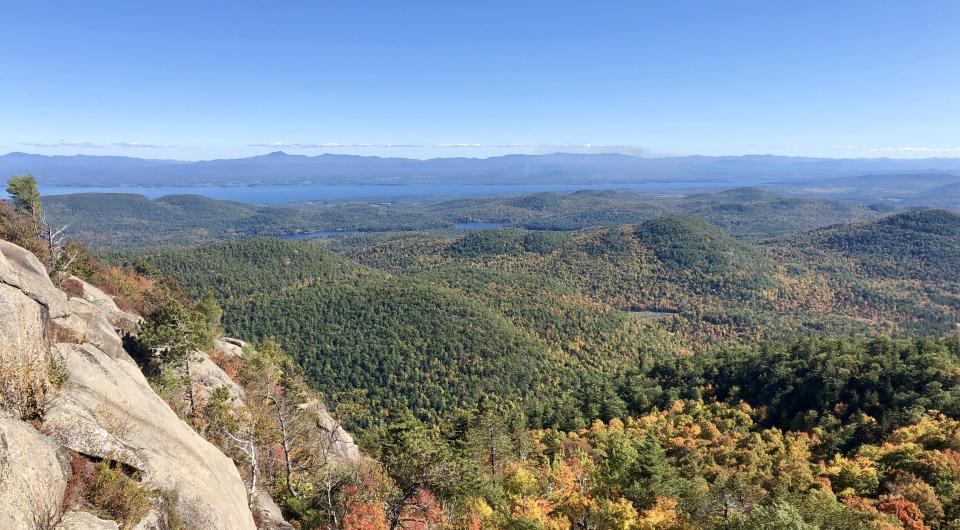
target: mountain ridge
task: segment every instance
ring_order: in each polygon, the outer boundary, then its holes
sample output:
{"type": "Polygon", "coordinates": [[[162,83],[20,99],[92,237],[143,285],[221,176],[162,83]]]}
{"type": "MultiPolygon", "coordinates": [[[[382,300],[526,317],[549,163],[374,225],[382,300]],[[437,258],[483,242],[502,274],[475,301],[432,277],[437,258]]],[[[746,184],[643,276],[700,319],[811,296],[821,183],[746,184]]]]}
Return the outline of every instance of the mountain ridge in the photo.
{"type": "Polygon", "coordinates": [[[159,182],[167,186],[230,185],[317,183],[465,183],[488,184],[519,183],[622,183],[656,181],[695,181],[711,179],[745,179],[758,182],[784,182],[801,179],[852,177],[867,174],[894,174],[916,172],[960,172],[960,158],[893,159],[889,158],[838,159],[768,155],[706,156],[701,155],[649,158],[613,153],[578,154],[562,152],[538,155],[516,154],[478,158],[461,157],[421,159],[351,155],[326,153],[313,156],[275,152],[243,158],[186,161],[113,156],[77,155],[43,155],[15,152],[0,156],[0,172],[11,174],[32,172],[44,186],[152,186],[159,182]]]}

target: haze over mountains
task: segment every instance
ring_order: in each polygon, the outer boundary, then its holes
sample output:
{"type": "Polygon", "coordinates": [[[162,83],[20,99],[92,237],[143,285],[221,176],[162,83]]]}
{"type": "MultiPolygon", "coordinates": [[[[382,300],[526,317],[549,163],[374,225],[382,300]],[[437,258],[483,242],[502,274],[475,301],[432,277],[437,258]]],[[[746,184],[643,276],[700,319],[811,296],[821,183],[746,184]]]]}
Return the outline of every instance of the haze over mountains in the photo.
{"type": "Polygon", "coordinates": [[[280,151],[256,157],[189,162],[112,156],[50,156],[15,152],[0,156],[0,174],[34,173],[42,186],[220,186],[305,183],[369,184],[455,183],[462,184],[566,184],[627,183],[647,181],[677,181],[726,180],[740,183],[757,182],[781,183],[876,174],[921,173],[960,173],[960,158],[894,159],[884,158],[832,159],[764,155],[643,158],[619,154],[581,154],[513,155],[485,158],[436,158],[427,160],[332,154],[314,156],[292,155],[280,151]]]}

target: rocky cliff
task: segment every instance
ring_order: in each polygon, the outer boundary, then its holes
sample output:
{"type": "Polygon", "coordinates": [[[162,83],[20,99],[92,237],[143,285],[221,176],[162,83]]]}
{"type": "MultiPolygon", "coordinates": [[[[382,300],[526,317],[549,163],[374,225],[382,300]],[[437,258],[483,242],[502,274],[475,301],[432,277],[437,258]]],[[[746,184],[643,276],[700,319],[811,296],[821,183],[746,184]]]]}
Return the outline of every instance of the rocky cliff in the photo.
{"type": "MultiPolygon", "coordinates": [[[[119,331],[136,326],[139,317],[121,311],[107,294],[74,278],[70,296],[54,286],[40,262],[31,253],[11,243],[0,241],[0,472],[0,529],[64,528],[117,528],[116,523],[104,521],[85,513],[62,513],[71,473],[71,452],[95,461],[106,460],[120,463],[151,489],[176,492],[178,511],[193,527],[230,530],[255,529],[246,488],[234,462],[185,423],[155,394],[136,364],[124,350],[119,331]]],[[[154,512],[138,528],[162,527],[154,512]]]]}

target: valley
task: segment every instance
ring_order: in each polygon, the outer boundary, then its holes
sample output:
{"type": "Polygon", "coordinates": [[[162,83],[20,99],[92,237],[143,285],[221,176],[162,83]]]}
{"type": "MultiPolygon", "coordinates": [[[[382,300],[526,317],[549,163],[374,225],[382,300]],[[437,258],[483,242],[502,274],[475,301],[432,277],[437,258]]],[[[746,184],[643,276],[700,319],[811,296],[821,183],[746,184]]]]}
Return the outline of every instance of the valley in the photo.
{"type": "MultiPolygon", "coordinates": [[[[960,447],[951,434],[960,418],[960,215],[952,211],[785,196],[758,187],[668,197],[595,190],[510,196],[259,205],[190,196],[145,197],[127,193],[43,196],[42,207],[53,223],[68,225],[77,254],[68,271],[144,317],[126,348],[162,401],[236,462],[243,482],[272,476],[265,490],[278,516],[304,528],[331,528],[315,522],[326,517],[363,518],[351,530],[392,529],[391,512],[428,528],[569,528],[574,520],[590,520],[600,528],[726,528],[789,517],[825,528],[908,528],[913,519],[943,529],[960,511],[948,460],[960,447]],[[286,432],[285,421],[313,421],[298,408],[321,402],[323,418],[350,435],[368,461],[307,457],[325,435],[286,432]],[[251,447],[266,451],[288,447],[289,471],[251,459],[251,447]],[[917,507],[908,520],[889,496],[908,487],[925,493],[899,497],[917,507]],[[907,448],[926,462],[921,469],[887,455],[907,448]],[[245,431],[263,441],[237,445],[245,431]],[[242,355],[223,353],[234,343],[245,345],[242,355]],[[218,384],[193,374],[212,369],[218,384]],[[328,497],[305,492],[307,488],[328,487],[328,497]]],[[[30,236],[30,220],[7,208],[0,236],[44,253],[44,245],[30,236]]],[[[79,505],[113,518],[95,489],[79,505]]]]}
{"type": "Polygon", "coordinates": [[[479,230],[463,235],[402,234],[383,237],[346,236],[327,243],[253,239],[190,249],[120,253],[117,258],[130,265],[143,258],[196,294],[212,293],[225,309],[226,331],[253,341],[276,336],[323,392],[344,392],[358,386],[367,390],[370,408],[385,409],[404,403],[421,416],[435,420],[494,391],[505,401],[536,399],[544,417],[565,419],[563,426],[548,422],[538,426],[571,428],[587,425],[590,403],[576,403],[576,390],[665,357],[724,344],[791,339],[822,335],[948,333],[960,322],[959,271],[953,266],[960,261],[960,215],[933,210],[892,216],[876,221],[772,237],[756,243],[737,239],[697,217],[668,215],[637,224],[566,232],[527,231],[520,229],[479,230]]]}

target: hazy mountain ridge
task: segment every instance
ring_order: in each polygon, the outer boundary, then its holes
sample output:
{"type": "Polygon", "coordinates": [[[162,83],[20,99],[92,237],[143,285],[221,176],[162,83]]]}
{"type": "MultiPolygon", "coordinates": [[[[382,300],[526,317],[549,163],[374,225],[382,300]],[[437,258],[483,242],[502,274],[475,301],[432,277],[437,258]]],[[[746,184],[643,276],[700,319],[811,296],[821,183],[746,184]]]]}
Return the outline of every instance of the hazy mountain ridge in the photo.
{"type": "Polygon", "coordinates": [[[44,186],[153,186],[160,182],[167,186],[232,185],[309,183],[471,183],[482,184],[525,183],[579,183],[727,179],[779,182],[802,179],[844,177],[875,173],[930,172],[960,172],[960,158],[898,159],[832,159],[763,155],[644,158],[619,154],[584,154],[510,155],[485,158],[436,158],[427,160],[331,154],[312,156],[292,155],[280,151],[253,157],[190,162],[107,156],[49,156],[15,152],[0,156],[0,172],[10,174],[33,172],[44,186]]]}

